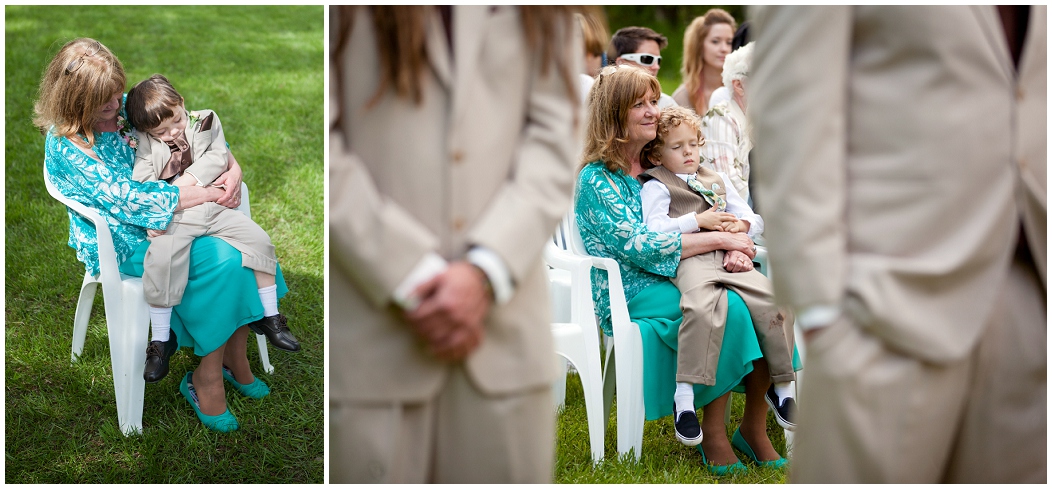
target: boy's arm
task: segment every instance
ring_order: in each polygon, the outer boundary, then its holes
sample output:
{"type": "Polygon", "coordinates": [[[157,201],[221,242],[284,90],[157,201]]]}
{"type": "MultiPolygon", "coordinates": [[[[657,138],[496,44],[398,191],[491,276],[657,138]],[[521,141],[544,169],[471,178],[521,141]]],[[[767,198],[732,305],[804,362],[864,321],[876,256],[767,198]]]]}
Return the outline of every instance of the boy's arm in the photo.
{"type": "Polygon", "coordinates": [[[228,151],[220,120],[214,111],[201,111],[205,116],[196,123],[202,126],[193,134],[195,153],[199,142],[202,144],[209,139],[211,140],[203,154],[199,157],[195,154],[194,162],[183,173],[192,175],[198,181],[197,185],[204,186],[211,184],[220,175],[228,169],[228,151]]]}
{"type": "Polygon", "coordinates": [[[135,161],[133,169],[133,179],[140,182],[157,181],[159,172],[154,163],[154,156],[152,152],[152,143],[149,136],[142,132],[138,133],[139,141],[136,148],[136,152],[135,161]]]}
{"type": "Polygon", "coordinates": [[[758,214],[754,213],[732,184],[727,174],[718,172],[724,183],[726,191],[727,208],[727,212],[735,215],[740,221],[741,228],[735,232],[745,232],[752,238],[762,234],[764,229],[764,223],[762,218],[758,214]]]}
{"type": "Polygon", "coordinates": [[[685,234],[697,232],[699,228],[694,212],[675,218],[669,217],[670,194],[667,187],[655,178],[644,183],[640,194],[642,203],[644,221],[648,231],[668,233],[676,232],[685,234]]]}

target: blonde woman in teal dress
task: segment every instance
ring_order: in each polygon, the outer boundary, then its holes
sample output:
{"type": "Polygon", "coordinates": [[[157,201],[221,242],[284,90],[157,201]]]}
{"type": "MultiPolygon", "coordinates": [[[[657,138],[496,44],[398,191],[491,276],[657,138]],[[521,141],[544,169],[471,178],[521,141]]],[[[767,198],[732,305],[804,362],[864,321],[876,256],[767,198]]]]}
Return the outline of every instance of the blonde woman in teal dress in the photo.
{"type": "MultiPolygon", "coordinates": [[[[607,67],[596,80],[589,95],[587,143],[575,190],[575,214],[584,245],[591,255],[613,258],[619,263],[630,319],[640,327],[644,351],[644,405],[648,421],[673,414],[678,327],[682,321],[679,290],[670,281],[681,259],[715,250],[727,250],[724,266],[730,273],[751,270],[756,247],[744,233],[711,232],[690,234],[647,232],[642,214],[641,184],[634,178],[643,172],[638,159],[644,145],[655,138],[659,111],[656,104],[661,90],[657,79],[641,70],[630,67],[607,67]]],[[[695,407],[703,407],[702,440],[698,446],[707,469],[718,475],[747,470],[733,452],[724,427],[724,415],[731,390],[745,391],[746,407],[739,434],[746,444],[736,441],[735,446],[760,465],[782,467],[786,462],[774,449],[766,433],[767,406],[763,397],[769,385],[769,375],[745,303],[732,291],[728,291],[728,316],[714,386],[695,385],[695,407]]],[[[601,325],[605,334],[612,335],[605,271],[593,270],[593,297],[602,320],[601,325]]]]}
{"type": "MultiPolygon", "coordinates": [[[[68,42],[49,63],[41,82],[34,123],[45,133],[45,164],[57,189],[64,195],[98,211],[108,222],[122,274],[141,276],[143,258],[149,243],[146,239],[146,229],[165,230],[175,211],[212,201],[234,209],[240,202],[241,169],[231,157],[231,169],[216,180],[228,188],[186,186],[176,187],[163,182],[136,182],[132,177],[136,140],[123,112],[123,96],[126,79],[121,62],[97,40],[82,38],[68,42]]],[[[181,305],[175,306],[170,325],[180,347],[189,347],[202,358],[198,369],[185,375],[179,388],[203,424],[213,431],[226,432],[238,429],[238,422],[225,404],[224,377],[240,394],[257,399],[269,394],[269,388],[252,374],[246,354],[249,324],[264,317],[252,270],[241,266],[241,253],[220,239],[202,236],[192,244],[190,276],[181,305]]],[[[89,273],[99,274],[99,262],[95,228],[89,221],[70,210],[70,245],[89,273]]],[[[279,267],[277,275],[278,297],[288,292],[279,267]]]]}

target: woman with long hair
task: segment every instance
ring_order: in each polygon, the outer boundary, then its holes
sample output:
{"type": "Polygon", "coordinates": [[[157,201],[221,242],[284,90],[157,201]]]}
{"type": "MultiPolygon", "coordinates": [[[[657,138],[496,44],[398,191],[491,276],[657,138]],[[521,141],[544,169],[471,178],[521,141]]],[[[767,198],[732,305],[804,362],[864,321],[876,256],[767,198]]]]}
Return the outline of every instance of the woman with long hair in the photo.
{"type": "Polygon", "coordinates": [[[681,69],[682,83],[671,95],[678,105],[693,109],[699,115],[703,115],[707,112],[712,93],[723,85],[722,72],[725,57],[731,52],[732,42],[736,29],[736,20],[724,9],[714,8],[709,10],[703,15],[696,18],[688,25],[684,35],[684,49],[681,69]]]}

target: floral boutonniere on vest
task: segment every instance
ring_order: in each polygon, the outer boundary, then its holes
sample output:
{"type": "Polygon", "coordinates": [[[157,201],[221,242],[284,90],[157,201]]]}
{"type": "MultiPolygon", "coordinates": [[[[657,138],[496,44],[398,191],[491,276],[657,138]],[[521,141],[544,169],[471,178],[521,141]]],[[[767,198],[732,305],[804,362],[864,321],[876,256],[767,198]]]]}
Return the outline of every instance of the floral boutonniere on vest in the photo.
{"type": "Polygon", "coordinates": [[[124,142],[132,149],[136,149],[138,145],[138,139],[133,130],[130,124],[125,117],[118,115],[117,119],[118,133],[124,142]]]}
{"type": "Polygon", "coordinates": [[[201,120],[201,116],[196,113],[190,112],[188,119],[187,128],[193,128],[201,120]]]}

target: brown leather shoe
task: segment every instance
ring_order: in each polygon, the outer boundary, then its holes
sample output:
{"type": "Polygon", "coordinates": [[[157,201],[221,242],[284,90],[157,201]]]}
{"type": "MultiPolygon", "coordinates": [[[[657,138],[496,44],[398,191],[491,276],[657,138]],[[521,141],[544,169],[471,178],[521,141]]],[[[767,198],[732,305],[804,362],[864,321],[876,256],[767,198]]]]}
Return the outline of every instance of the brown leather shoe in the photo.
{"type": "Polygon", "coordinates": [[[148,346],[146,352],[147,356],[144,369],[144,381],[151,383],[155,383],[163,379],[169,373],[169,359],[178,349],[178,343],[175,334],[173,330],[168,341],[151,341],[148,346]]]}
{"type": "Polygon", "coordinates": [[[270,343],[278,349],[290,352],[296,352],[300,350],[300,346],[298,341],[287,326],[287,319],[283,314],[278,314],[274,316],[265,317],[248,325],[255,333],[265,335],[270,343]]]}

